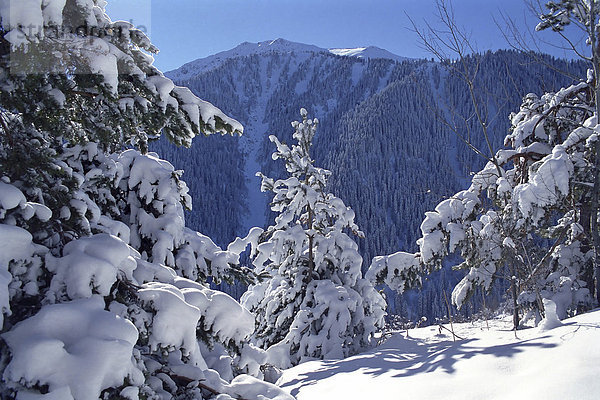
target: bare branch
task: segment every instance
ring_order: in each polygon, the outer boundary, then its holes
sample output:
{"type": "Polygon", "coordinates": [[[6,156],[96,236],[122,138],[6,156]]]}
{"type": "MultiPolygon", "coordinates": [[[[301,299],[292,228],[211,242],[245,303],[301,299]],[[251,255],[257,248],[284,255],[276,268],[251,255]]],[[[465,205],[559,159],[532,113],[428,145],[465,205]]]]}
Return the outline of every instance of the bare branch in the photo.
{"type": "MultiPolygon", "coordinates": [[[[481,60],[475,49],[468,35],[457,25],[452,4],[447,0],[436,0],[437,18],[443,28],[437,29],[425,22],[426,29],[419,28],[413,20],[409,18],[413,26],[414,31],[418,36],[424,48],[430,52],[451,71],[459,76],[467,86],[473,109],[487,147],[488,154],[485,158],[495,164],[499,176],[503,175],[494,151],[489,134],[489,123],[486,105],[481,103],[475,88],[475,81],[480,70],[481,60]],[[453,55],[457,59],[453,62],[448,54],[453,55]]],[[[466,141],[462,136],[458,135],[467,145],[479,155],[484,154],[472,146],[469,133],[466,141]]],[[[466,121],[465,125],[469,130],[469,125],[466,121]]],[[[468,122],[468,117],[463,119],[468,122]]],[[[456,133],[457,129],[452,129],[456,133]]]]}

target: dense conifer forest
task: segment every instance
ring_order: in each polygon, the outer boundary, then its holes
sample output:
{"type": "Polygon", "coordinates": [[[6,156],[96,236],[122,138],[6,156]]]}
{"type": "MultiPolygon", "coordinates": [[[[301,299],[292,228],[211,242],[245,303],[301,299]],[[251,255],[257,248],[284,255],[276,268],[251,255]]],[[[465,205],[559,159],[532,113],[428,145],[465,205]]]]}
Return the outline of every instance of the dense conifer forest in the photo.
{"type": "MultiPolygon", "coordinates": [[[[285,141],[290,142],[292,130],[289,125],[300,107],[305,107],[321,121],[313,151],[316,162],[333,172],[328,187],[355,210],[357,222],[366,235],[358,243],[365,271],[373,257],[393,253],[399,250],[415,251],[421,222],[425,213],[443,199],[468,186],[471,175],[485,164],[486,160],[471,150],[443,121],[450,120],[466,131],[463,119],[473,115],[473,107],[464,82],[441,63],[423,60],[365,59],[339,56],[323,51],[317,52],[310,46],[280,40],[271,42],[272,51],[256,54],[236,53],[208,68],[191,63],[167,74],[199,96],[219,105],[246,126],[246,133],[261,144],[252,155],[243,149],[246,143],[236,138],[212,138],[193,145],[192,151],[177,149],[163,140],[153,148],[184,171],[194,200],[194,210],[186,215],[190,224],[210,236],[221,246],[247,234],[249,213],[264,213],[264,227],[273,216],[269,213],[267,200],[257,204],[249,204],[248,192],[259,190],[259,181],[251,178],[255,171],[245,171],[244,164],[248,158],[256,158],[255,168],[280,177],[284,173],[270,157],[269,134],[275,134],[285,141]],[[222,184],[225,180],[236,182],[235,188],[222,184]]],[[[471,56],[466,62],[481,65],[475,84],[488,113],[493,149],[500,149],[510,126],[509,114],[517,110],[525,94],[557,90],[574,82],[574,77],[585,76],[586,64],[581,61],[566,61],[539,54],[533,56],[513,51],[502,50],[471,56]]],[[[461,277],[460,273],[445,271],[429,279],[422,291],[401,297],[389,292],[391,311],[413,320],[424,316],[432,320],[444,317],[448,314],[441,294],[444,288],[448,293],[461,277]]],[[[479,149],[485,149],[485,138],[479,134],[476,118],[469,118],[468,125],[473,134],[468,140],[479,149]]],[[[501,303],[506,287],[500,282],[490,302],[501,303]]],[[[465,307],[466,315],[480,308],[480,300],[475,300],[474,309],[465,307]]]]}

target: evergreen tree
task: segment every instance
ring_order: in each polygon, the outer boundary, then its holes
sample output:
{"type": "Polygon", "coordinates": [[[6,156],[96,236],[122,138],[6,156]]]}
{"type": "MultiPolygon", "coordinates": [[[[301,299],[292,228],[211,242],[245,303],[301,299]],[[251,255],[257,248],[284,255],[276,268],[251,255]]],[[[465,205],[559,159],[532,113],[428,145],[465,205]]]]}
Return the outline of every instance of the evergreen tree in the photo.
{"type": "Polygon", "coordinates": [[[41,2],[5,1],[0,4],[0,133],[0,361],[2,398],[119,399],[123,398],[182,399],[228,399],[248,397],[248,388],[269,398],[290,398],[276,388],[249,376],[261,377],[265,353],[247,342],[254,329],[254,317],[230,296],[210,289],[205,280],[233,279],[239,271],[237,255],[218,248],[211,239],[185,227],[182,210],[190,204],[187,187],[171,164],[147,151],[147,141],[164,133],[174,143],[188,145],[195,134],[242,132],[241,125],[187,90],[176,86],[153,66],[148,52],[156,51],[147,38],[126,22],[112,22],[104,11],[104,0],[53,0],[41,2]]]}
{"type": "Polygon", "coordinates": [[[376,329],[382,326],[385,302],[372,285],[362,278],[361,267],[362,261],[357,245],[344,231],[349,230],[358,235],[362,235],[354,221],[354,212],[338,198],[326,191],[326,183],[330,172],[314,166],[309,152],[319,121],[308,119],[306,109],[301,109],[302,121],[291,123],[295,130],[293,137],[298,143],[291,148],[274,137],[270,137],[277,147],[272,159],[283,159],[289,178],[275,181],[261,174],[263,191],[271,191],[275,194],[270,208],[277,213],[274,224],[261,234],[257,244],[258,229],[251,232],[254,240],[252,259],[258,273],[268,273],[271,277],[253,286],[242,297],[242,304],[256,315],[256,330],[253,338],[258,345],[267,350],[270,362],[280,367],[288,367],[309,358],[342,357],[352,354],[371,344],[376,329]]]}
{"type": "Polygon", "coordinates": [[[56,217],[37,227],[34,236],[38,243],[59,248],[71,239],[90,232],[79,210],[74,209],[70,201],[78,187],[77,179],[62,163],[64,146],[96,142],[101,151],[111,153],[133,144],[143,152],[147,152],[147,141],[165,134],[173,143],[189,146],[193,137],[201,132],[241,132],[241,126],[211,105],[197,98],[187,88],[177,87],[152,65],[152,54],[158,51],[141,31],[124,21],[113,22],[104,12],[104,0],[79,1],[70,0],[64,3],[54,1],[36,6],[13,1],[6,2],[1,9],[0,54],[0,123],[3,138],[0,159],[4,175],[27,195],[28,199],[50,206],[56,217]]]}

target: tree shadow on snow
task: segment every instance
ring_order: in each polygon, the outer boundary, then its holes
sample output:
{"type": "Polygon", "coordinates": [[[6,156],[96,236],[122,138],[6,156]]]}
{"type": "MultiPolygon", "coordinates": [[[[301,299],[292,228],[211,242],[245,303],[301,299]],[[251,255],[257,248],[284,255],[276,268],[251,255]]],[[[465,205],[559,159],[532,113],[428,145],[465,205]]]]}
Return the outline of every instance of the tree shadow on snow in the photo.
{"type": "Polygon", "coordinates": [[[323,360],[319,369],[301,374],[295,379],[285,383],[282,387],[294,387],[290,393],[295,397],[302,387],[315,384],[321,380],[329,378],[337,374],[350,373],[358,370],[367,375],[378,376],[391,372],[397,372],[393,377],[404,377],[436,371],[440,369],[449,374],[455,373],[455,363],[460,360],[469,359],[479,355],[487,355],[510,358],[530,348],[553,348],[557,345],[538,342],[545,337],[526,340],[521,340],[511,343],[485,347],[475,345],[476,339],[458,340],[454,342],[450,340],[434,343],[428,343],[421,339],[407,338],[397,335],[375,350],[341,360],[323,360]]]}

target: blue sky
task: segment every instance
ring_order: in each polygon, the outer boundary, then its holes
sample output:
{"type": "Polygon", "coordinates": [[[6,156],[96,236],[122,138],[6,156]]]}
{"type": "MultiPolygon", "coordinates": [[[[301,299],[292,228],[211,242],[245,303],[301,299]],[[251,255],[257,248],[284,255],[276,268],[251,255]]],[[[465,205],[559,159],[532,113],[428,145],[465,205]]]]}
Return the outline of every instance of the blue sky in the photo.
{"type": "MultiPolygon", "coordinates": [[[[245,41],[255,42],[279,38],[316,45],[322,47],[359,47],[373,45],[386,49],[396,54],[409,57],[432,57],[420,47],[407,15],[422,26],[424,20],[435,21],[435,0],[214,0],[108,0],[108,12],[112,19],[126,19],[148,30],[153,43],[160,49],[160,54],[156,56],[155,64],[163,71],[174,69],[189,61],[232,48],[245,41]]],[[[479,51],[508,47],[494,21],[494,17],[501,21],[500,12],[510,16],[521,25],[532,28],[536,25],[523,0],[454,0],[456,20],[470,32],[479,51]]],[[[555,49],[549,49],[554,55],[565,56],[565,52],[555,49]]]]}

